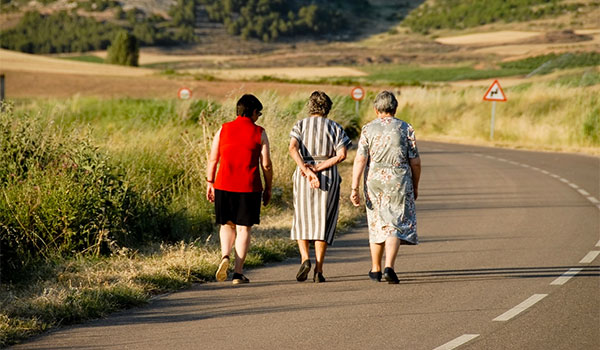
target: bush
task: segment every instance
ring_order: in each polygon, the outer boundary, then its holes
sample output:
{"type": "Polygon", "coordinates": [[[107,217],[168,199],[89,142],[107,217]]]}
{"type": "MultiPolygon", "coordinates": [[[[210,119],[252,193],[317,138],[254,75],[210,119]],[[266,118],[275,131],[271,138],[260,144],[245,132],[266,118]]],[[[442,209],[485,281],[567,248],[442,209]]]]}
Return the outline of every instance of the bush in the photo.
{"type": "Polygon", "coordinates": [[[160,200],[155,202],[142,198],[137,192],[136,186],[128,182],[120,165],[98,150],[93,144],[88,133],[73,131],[66,132],[47,120],[26,116],[21,118],[14,115],[9,107],[0,114],[0,261],[3,281],[17,277],[16,272],[26,265],[81,253],[99,255],[109,252],[109,245],[113,242],[121,244],[138,244],[160,235],[167,211],[160,200]]]}
{"type": "Polygon", "coordinates": [[[108,48],[107,63],[131,66],[138,66],[139,52],[139,43],[136,37],[124,31],[120,31],[115,37],[110,47],[108,48]]]}

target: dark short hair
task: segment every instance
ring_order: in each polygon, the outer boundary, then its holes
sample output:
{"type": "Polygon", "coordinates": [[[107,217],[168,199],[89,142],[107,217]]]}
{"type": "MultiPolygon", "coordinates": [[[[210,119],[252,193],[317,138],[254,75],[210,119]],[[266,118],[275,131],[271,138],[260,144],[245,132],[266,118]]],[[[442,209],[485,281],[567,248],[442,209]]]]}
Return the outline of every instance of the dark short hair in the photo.
{"type": "Polygon", "coordinates": [[[326,93],[322,91],[314,91],[311,95],[308,102],[308,111],[310,115],[314,115],[327,116],[332,106],[332,101],[326,93]]]}
{"type": "Polygon", "coordinates": [[[259,100],[253,95],[249,94],[245,94],[237,101],[236,110],[238,116],[251,117],[256,110],[260,112],[263,108],[263,106],[259,100]]]}

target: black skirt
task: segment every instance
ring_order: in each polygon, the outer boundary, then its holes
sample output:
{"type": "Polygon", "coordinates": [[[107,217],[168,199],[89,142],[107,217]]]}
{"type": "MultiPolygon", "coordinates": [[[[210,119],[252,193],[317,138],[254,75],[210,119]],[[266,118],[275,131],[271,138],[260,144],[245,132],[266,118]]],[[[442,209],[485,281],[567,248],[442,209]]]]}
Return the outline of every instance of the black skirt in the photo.
{"type": "Polygon", "coordinates": [[[230,222],[236,225],[249,226],[260,223],[260,211],[262,192],[241,193],[237,192],[232,192],[215,189],[215,205],[216,223],[223,225],[230,222]]]}

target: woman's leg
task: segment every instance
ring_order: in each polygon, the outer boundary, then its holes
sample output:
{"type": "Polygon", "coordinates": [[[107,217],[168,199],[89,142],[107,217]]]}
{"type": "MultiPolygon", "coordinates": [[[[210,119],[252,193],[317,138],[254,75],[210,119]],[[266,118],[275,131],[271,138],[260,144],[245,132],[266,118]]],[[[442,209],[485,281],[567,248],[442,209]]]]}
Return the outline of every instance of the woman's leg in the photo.
{"type": "Polygon", "coordinates": [[[370,243],[370,249],[371,253],[372,265],[371,271],[374,272],[381,272],[381,263],[383,255],[384,247],[384,243],[370,243]]]}
{"type": "Polygon", "coordinates": [[[326,251],[327,247],[327,241],[317,240],[315,242],[315,253],[316,261],[315,272],[323,272],[323,265],[326,251]]]}
{"type": "Polygon", "coordinates": [[[385,267],[390,267],[390,268],[394,269],[395,262],[400,245],[400,241],[401,240],[396,237],[389,237],[386,239],[385,246],[385,250],[386,254],[385,259],[385,267]]]}
{"type": "Polygon", "coordinates": [[[311,243],[307,240],[297,240],[298,245],[301,256],[301,262],[303,262],[307,260],[309,260],[309,243],[311,243]]]}
{"type": "Polygon", "coordinates": [[[230,222],[229,221],[226,225],[221,225],[219,235],[220,235],[221,253],[221,257],[230,256],[233,245],[236,238],[236,225],[230,222]]]}
{"type": "Polygon", "coordinates": [[[241,274],[243,273],[243,267],[250,243],[251,235],[251,226],[236,225],[237,236],[235,239],[235,261],[234,272],[241,274]]]}

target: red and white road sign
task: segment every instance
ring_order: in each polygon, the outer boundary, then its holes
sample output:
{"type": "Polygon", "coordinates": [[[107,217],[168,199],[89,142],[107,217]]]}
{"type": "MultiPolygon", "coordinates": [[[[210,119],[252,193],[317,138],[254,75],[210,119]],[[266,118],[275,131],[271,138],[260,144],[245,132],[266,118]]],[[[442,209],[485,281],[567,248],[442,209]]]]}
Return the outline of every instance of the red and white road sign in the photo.
{"type": "Polygon", "coordinates": [[[483,98],[483,100],[490,101],[507,101],[506,95],[504,93],[498,81],[499,80],[495,80],[485,94],[483,98]]]}
{"type": "Polygon", "coordinates": [[[189,88],[185,87],[183,87],[178,90],[178,95],[179,99],[185,100],[190,98],[192,94],[192,92],[189,88]]]}
{"type": "Polygon", "coordinates": [[[365,92],[363,88],[361,87],[354,87],[351,92],[351,96],[355,101],[359,101],[363,99],[365,95],[365,92]]]}

